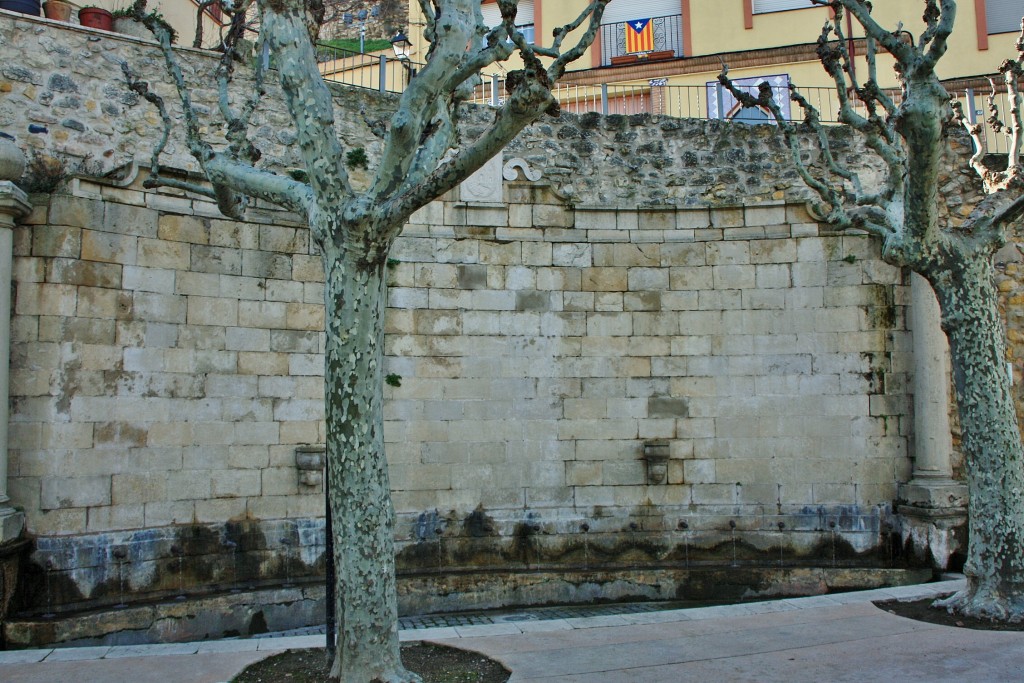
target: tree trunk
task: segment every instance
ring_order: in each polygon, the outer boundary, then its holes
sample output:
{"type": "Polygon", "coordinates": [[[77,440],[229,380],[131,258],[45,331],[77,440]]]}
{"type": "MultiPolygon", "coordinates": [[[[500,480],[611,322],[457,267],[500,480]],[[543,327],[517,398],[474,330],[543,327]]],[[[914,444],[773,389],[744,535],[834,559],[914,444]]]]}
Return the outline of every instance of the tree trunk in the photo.
{"type": "Polygon", "coordinates": [[[383,328],[385,308],[384,257],[367,262],[362,246],[339,247],[324,244],[326,321],[326,392],[327,450],[337,582],[338,643],[330,677],[343,683],[418,683],[420,678],[402,668],[397,628],[397,600],[395,586],[394,529],[395,525],[383,439],[383,328]]]}
{"type": "Polygon", "coordinates": [[[965,458],[969,488],[969,545],[965,571],[968,587],[941,604],[963,615],[1013,621],[1024,619],[1024,454],[1005,365],[1005,334],[998,308],[991,257],[986,249],[949,257],[949,265],[930,277],[942,309],[943,326],[949,339],[954,383],[963,436],[962,449],[965,458]]]}

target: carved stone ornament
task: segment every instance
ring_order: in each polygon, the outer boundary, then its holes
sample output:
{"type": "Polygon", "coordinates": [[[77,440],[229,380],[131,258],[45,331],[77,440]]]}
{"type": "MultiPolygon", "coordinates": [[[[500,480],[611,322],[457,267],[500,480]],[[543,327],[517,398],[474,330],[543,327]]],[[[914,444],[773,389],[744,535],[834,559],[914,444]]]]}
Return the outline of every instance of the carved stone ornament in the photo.
{"type": "Polygon", "coordinates": [[[24,154],[15,143],[13,138],[5,134],[0,134],[0,180],[18,181],[24,172],[26,164],[26,159],[24,154]]]}
{"type": "Polygon", "coordinates": [[[467,202],[501,203],[503,199],[503,192],[501,176],[502,160],[500,156],[491,159],[481,168],[462,183],[460,189],[460,197],[462,201],[467,202]]]}
{"type": "Polygon", "coordinates": [[[522,173],[526,180],[533,182],[539,180],[542,176],[542,172],[531,169],[528,163],[523,158],[514,158],[504,164],[503,171],[503,176],[506,180],[513,181],[517,180],[520,172],[516,169],[521,169],[522,173]]]}

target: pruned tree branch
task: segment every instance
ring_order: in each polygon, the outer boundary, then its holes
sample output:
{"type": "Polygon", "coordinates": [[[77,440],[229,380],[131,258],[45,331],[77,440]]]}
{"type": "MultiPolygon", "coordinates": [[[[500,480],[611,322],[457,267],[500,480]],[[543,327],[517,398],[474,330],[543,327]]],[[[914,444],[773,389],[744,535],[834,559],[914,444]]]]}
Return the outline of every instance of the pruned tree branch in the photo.
{"type": "Polygon", "coordinates": [[[765,82],[760,83],[757,98],[736,86],[728,77],[728,66],[724,65],[718,79],[744,107],[762,108],[769,111],[782,132],[789,148],[794,165],[804,183],[818,195],[820,201],[815,204],[815,211],[840,229],[862,229],[891,241],[898,232],[898,227],[884,210],[873,201],[876,195],[863,196],[860,180],[856,173],[838,164],[832,152],[828,137],[821,123],[818,111],[791,85],[791,97],[805,112],[804,124],[815,133],[827,169],[832,175],[849,182],[853,188],[855,209],[848,209],[847,193],[841,184],[833,183],[829,177],[818,178],[810,170],[803,158],[798,134],[794,125],[788,120],[775,100],[771,86],[765,82]]]}
{"type": "Polygon", "coordinates": [[[478,4],[472,3],[472,20],[452,7],[454,3],[439,3],[433,30],[440,43],[432,46],[431,58],[403,93],[398,112],[392,121],[378,177],[370,192],[397,216],[406,217],[436,196],[453,188],[474,172],[503,147],[528,123],[557,105],[550,88],[571,61],[579,58],[596,36],[607,0],[594,0],[573,22],[556,30],[553,48],[542,48],[530,44],[515,26],[515,4],[510,0],[501,0],[502,25],[490,31],[484,29],[478,4]],[[525,69],[509,73],[506,83],[510,96],[495,114],[494,121],[478,139],[450,159],[446,156],[452,148],[459,94],[466,85],[476,86],[479,69],[508,56],[513,46],[522,57],[525,69]],[[564,52],[559,52],[566,36],[588,20],[589,24],[576,43],[564,52]],[[475,37],[481,47],[466,54],[465,45],[475,37]],[[554,58],[546,69],[540,62],[539,56],[554,58]],[[446,100],[438,99],[437,92],[454,93],[446,100]],[[445,73],[443,66],[446,62],[458,65],[445,73]]]}
{"type": "MultiPolygon", "coordinates": [[[[955,100],[951,102],[954,122],[966,130],[974,144],[974,153],[970,160],[970,166],[982,180],[988,194],[997,194],[1013,187],[1019,191],[1024,189],[1024,168],[1022,164],[1021,149],[1024,144],[1024,114],[1021,110],[1023,98],[1018,84],[1024,75],[1024,18],[1016,44],[1017,58],[1005,60],[999,68],[1007,94],[1009,121],[1008,125],[1002,121],[996,99],[997,88],[993,80],[989,79],[991,91],[987,99],[989,114],[985,122],[971,123],[964,114],[962,103],[955,100]],[[1007,141],[1007,164],[1005,170],[990,169],[984,162],[986,146],[984,136],[986,123],[995,134],[1005,133],[1007,141]]],[[[999,210],[993,224],[999,229],[1019,217],[1019,212],[1012,208],[1016,201],[999,210]]]]}

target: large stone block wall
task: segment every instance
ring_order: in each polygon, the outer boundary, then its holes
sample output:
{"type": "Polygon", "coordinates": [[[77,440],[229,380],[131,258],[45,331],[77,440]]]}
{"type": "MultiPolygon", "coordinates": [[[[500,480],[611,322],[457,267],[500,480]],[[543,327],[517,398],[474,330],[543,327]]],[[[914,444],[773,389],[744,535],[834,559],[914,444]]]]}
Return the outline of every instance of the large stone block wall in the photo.
{"type": "Polygon", "coordinates": [[[856,545],[868,548],[876,541],[878,510],[895,497],[894,483],[909,476],[906,443],[908,336],[903,327],[905,291],[898,271],[878,261],[874,245],[866,237],[823,234],[798,206],[777,205],[649,211],[572,210],[529,183],[507,184],[508,205],[497,208],[439,202],[413,218],[394,251],[388,349],[391,370],[402,376],[402,387],[391,390],[386,431],[398,505],[414,534],[409,543],[426,542],[437,530],[408,516],[438,509],[444,533],[465,533],[468,513],[493,515],[499,535],[513,539],[517,525],[530,523],[553,535],[629,529],[630,522],[658,535],[685,522],[689,528],[729,529],[727,517],[755,532],[821,529],[820,513],[872,517],[846,526],[870,534],[856,545]],[[667,439],[671,452],[665,484],[649,483],[643,444],[667,439]]]}
{"type": "MultiPolygon", "coordinates": [[[[466,202],[457,190],[415,214],[392,251],[386,369],[402,384],[387,388],[386,436],[399,524],[399,568],[407,578],[455,568],[545,569],[675,567],[684,562],[884,563],[891,561],[889,505],[910,473],[910,346],[904,312],[908,296],[902,273],[878,260],[877,244],[863,235],[832,234],[808,217],[787,153],[770,128],[662,118],[563,115],[533,125],[506,150],[542,176],[505,181],[492,202],[466,202]],[[668,451],[665,477],[653,484],[644,447],[668,451]]],[[[114,602],[122,584],[141,595],[317,574],[322,564],[322,492],[315,470],[299,470],[296,459],[322,443],[322,271],[316,251],[298,217],[257,204],[242,221],[226,221],[207,200],[174,191],[148,191],[131,172],[125,181],[75,179],[53,196],[42,196],[15,238],[10,495],[27,513],[36,573],[22,606],[114,602]]],[[[28,148],[98,161],[102,171],[145,160],[158,132],[155,112],[129,95],[110,72],[123,58],[170,98],[158,54],[150,46],[0,15],[0,125],[28,148]],[[46,135],[27,135],[31,123],[48,125],[46,135]]],[[[348,147],[366,146],[372,167],[378,150],[364,119],[387,118],[394,100],[346,90],[337,100],[339,136],[348,147]]],[[[272,86],[254,129],[269,168],[298,166],[286,116],[272,86]]],[[[200,84],[213,57],[183,50],[186,77],[200,84]]],[[[213,91],[199,85],[196,93],[210,136],[218,138],[213,91]]],[[[175,136],[166,157],[169,167],[194,168],[175,136]]],[[[839,156],[863,161],[855,139],[837,137],[839,156]]],[[[943,194],[959,198],[966,181],[953,173],[943,194]]],[[[466,134],[489,116],[483,109],[471,115],[466,134]]]]}
{"type": "MultiPolygon", "coordinates": [[[[880,262],[870,239],[824,233],[799,206],[781,203],[718,208],[619,210],[568,206],[543,182],[506,182],[504,203],[479,205],[448,197],[416,213],[393,251],[387,324],[388,372],[400,376],[401,387],[387,387],[386,438],[399,523],[400,567],[414,573],[438,568],[532,568],[574,564],[574,546],[583,534],[610,562],[670,563],[685,530],[690,552],[716,562],[737,551],[722,540],[739,534],[741,555],[751,561],[782,545],[794,561],[823,562],[822,540],[842,533],[844,558],[877,551],[898,482],[907,479],[908,335],[903,328],[905,292],[900,272],[880,262]],[[665,480],[652,484],[643,446],[665,441],[669,455],[665,480]]],[[[322,269],[305,230],[280,212],[265,211],[246,223],[223,220],[206,200],[78,180],[40,206],[16,235],[10,496],[25,509],[49,589],[69,604],[114,598],[126,570],[137,592],[172,591],[182,582],[181,555],[188,555],[188,581],[227,583],[317,572],[322,562],[322,487],[297,468],[296,451],[322,442],[322,269]]]]}

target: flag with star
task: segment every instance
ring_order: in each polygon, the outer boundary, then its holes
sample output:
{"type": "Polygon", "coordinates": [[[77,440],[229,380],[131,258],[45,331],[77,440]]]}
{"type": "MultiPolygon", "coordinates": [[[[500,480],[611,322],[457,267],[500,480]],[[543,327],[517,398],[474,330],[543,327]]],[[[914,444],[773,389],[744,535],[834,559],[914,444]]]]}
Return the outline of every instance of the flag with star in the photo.
{"type": "Polygon", "coordinates": [[[626,42],[626,52],[631,54],[634,53],[649,52],[654,50],[654,45],[653,26],[650,18],[636,19],[626,22],[625,32],[626,42]]]}

